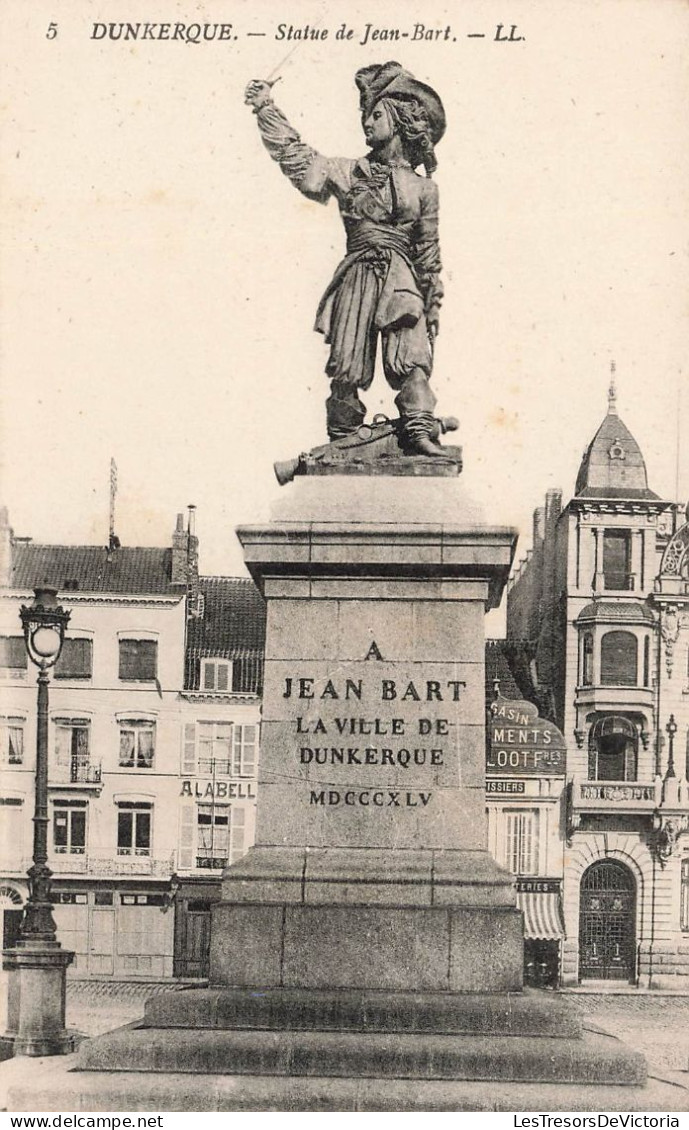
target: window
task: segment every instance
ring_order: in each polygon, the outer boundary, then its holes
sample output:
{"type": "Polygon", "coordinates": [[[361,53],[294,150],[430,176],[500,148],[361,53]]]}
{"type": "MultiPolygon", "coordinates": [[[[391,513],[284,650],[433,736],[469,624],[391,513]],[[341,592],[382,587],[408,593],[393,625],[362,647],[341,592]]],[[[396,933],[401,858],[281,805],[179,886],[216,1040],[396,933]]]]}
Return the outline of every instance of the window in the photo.
{"type": "Polygon", "coordinates": [[[15,717],[0,718],[0,763],[7,765],[18,765],[23,763],[24,735],[24,719],[15,717]]]}
{"type": "Polygon", "coordinates": [[[231,722],[201,722],[198,726],[199,758],[198,769],[199,774],[211,776],[215,774],[230,775],[232,770],[232,747],[233,726],[231,722]]]}
{"type": "Polygon", "coordinates": [[[244,823],[245,813],[243,808],[239,807],[208,805],[199,805],[197,812],[197,849],[196,866],[200,868],[215,869],[222,869],[241,855],[244,849],[244,823]]]}
{"type": "Polygon", "coordinates": [[[162,907],[166,906],[166,894],[122,894],[120,900],[122,906],[153,906],[162,907]]]}
{"type": "Polygon", "coordinates": [[[645,636],[644,640],[643,655],[643,683],[644,687],[651,687],[650,668],[650,640],[649,636],[645,636]]]}
{"type": "Polygon", "coordinates": [[[257,725],[235,725],[233,739],[233,762],[232,771],[234,775],[247,776],[254,775],[256,771],[257,753],[257,725]]]}
{"type": "Polygon", "coordinates": [[[605,530],[603,537],[603,562],[604,588],[612,590],[633,590],[633,580],[630,570],[631,548],[631,532],[627,530],[605,530]]]}
{"type": "Polygon", "coordinates": [[[120,724],[119,766],[123,768],[149,769],[153,767],[155,748],[155,723],[150,721],[134,720],[122,720],[120,724]]]}
{"type": "Polygon", "coordinates": [[[119,644],[119,678],[123,680],[138,681],[154,681],[157,677],[157,642],[153,640],[127,639],[120,639],[119,644]]]}
{"type": "Polygon", "coordinates": [[[85,782],[89,780],[90,752],[90,720],[82,718],[57,718],[55,722],[55,754],[56,764],[71,783],[85,782]]]}
{"type": "Polygon", "coordinates": [[[0,669],[4,669],[4,673],[16,678],[22,678],[27,669],[28,659],[25,642],[23,636],[0,636],[0,669]]]}
{"type": "Polygon", "coordinates": [[[60,891],[53,891],[51,892],[54,903],[60,905],[84,905],[88,904],[88,897],[87,893],[60,891]]]}
{"type": "Polygon", "coordinates": [[[79,639],[69,638],[64,640],[62,651],[54,669],[54,678],[59,679],[90,679],[92,675],[92,641],[88,639],[79,639]]]}
{"type": "Polygon", "coordinates": [[[535,875],[538,870],[538,812],[526,810],[522,811],[505,811],[505,864],[508,870],[517,875],[535,875]]]}
{"type": "Polygon", "coordinates": [[[680,926],[683,931],[689,931],[689,857],[682,860],[681,867],[681,891],[680,914],[680,926]]]}
{"type": "Polygon", "coordinates": [[[637,684],[637,657],[638,645],[636,637],[632,633],[625,631],[612,631],[606,633],[601,640],[601,681],[602,685],[625,686],[633,686],[637,684]]]}
{"type": "Polygon", "coordinates": [[[5,796],[0,796],[0,824],[2,831],[0,838],[0,850],[3,868],[21,868],[24,849],[24,836],[29,828],[25,828],[23,802],[19,797],[5,796]]]}
{"type": "Polygon", "coordinates": [[[251,776],[256,773],[257,761],[258,726],[225,722],[202,721],[197,724],[189,723],[183,726],[182,772],[186,775],[200,774],[210,776],[216,775],[251,776]],[[198,766],[196,759],[198,742],[198,766]]]}
{"type": "Polygon", "coordinates": [[[86,848],[86,823],[87,809],[86,802],[75,800],[62,800],[54,803],[53,818],[53,846],[56,854],[73,854],[84,855],[86,848]]]}
{"type": "Polygon", "coordinates": [[[603,781],[635,781],[637,777],[637,758],[638,736],[634,723],[624,716],[610,715],[598,719],[590,731],[589,740],[589,779],[603,781]]]}
{"type": "Polygon", "coordinates": [[[586,633],[583,638],[582,649],[582,686],[591,686],[593,682],[593,637],[591,633],[586,633]]]}
{"type": "Polygon", "coordinates": [[[203,659],[201,666],[201,689],[207,691],[226,692],[232,690],[233,682],[232,662],[224,659],[203,659]]]}
{"type": "Polygon", "coordinates": [[[118,855],[127,855],[146,856],[150,855],[151,841],[151,805],[137,802],[121,802],[118,806],[117,851],[118,855]]]}

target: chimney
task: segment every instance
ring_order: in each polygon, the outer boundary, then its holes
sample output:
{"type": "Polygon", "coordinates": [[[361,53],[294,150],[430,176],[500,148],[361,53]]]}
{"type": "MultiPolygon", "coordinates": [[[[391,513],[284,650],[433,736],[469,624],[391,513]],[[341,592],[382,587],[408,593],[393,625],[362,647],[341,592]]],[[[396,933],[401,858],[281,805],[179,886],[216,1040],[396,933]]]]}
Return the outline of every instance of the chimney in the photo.
{"type": "Polygon", "coordinates": [[[542,545],[544,539],[545,517],[545,508],[539,507],[533,511],[533,519],[532,542],[534,551],[538,552],[542,545]]]}
{"type": "Polygon", "coordinates": [[[184,513],[177,513],[176,526],[172,536],[171,573],[170,581],[174,585],[187,585],[188,541],[188,536],[184,528],[184,513]]]}
{"type": "Polygon", "coordinates": [[[187,610],[187,615],[193,617],[200,617],[203,612],[200,595],[198,560],[198,538],[195,533],[196,525],[196,508],[195,504],[188,504],[188,546],[187,569],[187,593],[188,597],[187,610]]]}
{"type": "Polygon", "coordinates": [[[11,585],[13,563],[12,558],[13,540],[14,542],[13,531],[9,524],[8,510],[4,506],[0,508],[0,585],[7,586],[11,585]]]}
{"type": "Polygon", "coordinates": [[[546,522],[551,525],[555,523],[559,517],[562,511],[562,490],[559,488],[552,488],[546,491],[546,522]]]}

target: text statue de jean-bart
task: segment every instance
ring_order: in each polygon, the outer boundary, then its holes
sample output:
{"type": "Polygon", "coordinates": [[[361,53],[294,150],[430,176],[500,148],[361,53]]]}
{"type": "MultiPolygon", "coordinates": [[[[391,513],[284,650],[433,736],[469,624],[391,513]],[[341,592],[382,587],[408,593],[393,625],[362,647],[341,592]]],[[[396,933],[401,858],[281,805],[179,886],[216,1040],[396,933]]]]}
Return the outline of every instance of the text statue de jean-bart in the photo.
{"type": "MultiPolygon", "coordinates": [[[[336,197],[346,232],[346,252],[319,304],[315,326],[330,347],[326,370],[332,387],[326,403],[329,444],[310,455],[339,454],[369,444],[381,451],[401,454],[439,458],[458,455],[459,449],[443,449],[438,442],[439,433],[456,428],[456,420],[434,418],[435,397],[429,384],[443,292],[438,234],[438,189],[430,177],[436,166],[434,147],[445,133],[445,112],[437,93],[395,62],[363,67],[355,75],[368,154],[360,159],[326,158],[304,143],[272,99],[270,82],[253,79],[246,88],[245,101],[253,107],[263,143],[286,176],[309,199],[324,203],[336,197]],[[395,392],[400,421],[372,427],[364,427],[365,409],[358,392],[369,388],[373,380],[378,335],[381,341],[383,372],[395,392]],[[415,172],[422,165],[427,176],[415,172]]],[[[285,482],[299,466],[296,460],[289,474],[289,464],[275,465],[280,479],[285,482]]]]}

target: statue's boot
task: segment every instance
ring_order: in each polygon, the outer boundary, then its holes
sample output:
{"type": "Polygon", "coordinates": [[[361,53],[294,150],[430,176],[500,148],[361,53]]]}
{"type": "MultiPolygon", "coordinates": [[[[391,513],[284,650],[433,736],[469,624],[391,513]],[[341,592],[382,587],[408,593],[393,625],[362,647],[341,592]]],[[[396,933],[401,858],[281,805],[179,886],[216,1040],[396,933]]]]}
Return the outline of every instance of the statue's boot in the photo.
{"type": "Polygon", "coordinates": [[[332,441],[355,433],[364,421],[366,413],[366,408],[358,396],[357,386],[337,381],[331,381],[331,394],[326,401],[326,419],[328,436],[332,441]]]}
{"type": "Polygon", "coordinates": [[[404,439],[411,450],[418,454],[430,456],[442,456],[444,452],[440,444],[436,442],[439,431],[438,422],[434,415],[436,398],[430,387],[427,374],[423,370],[416,368],[405,380],[395,400],[401,419],[404,439]]]}

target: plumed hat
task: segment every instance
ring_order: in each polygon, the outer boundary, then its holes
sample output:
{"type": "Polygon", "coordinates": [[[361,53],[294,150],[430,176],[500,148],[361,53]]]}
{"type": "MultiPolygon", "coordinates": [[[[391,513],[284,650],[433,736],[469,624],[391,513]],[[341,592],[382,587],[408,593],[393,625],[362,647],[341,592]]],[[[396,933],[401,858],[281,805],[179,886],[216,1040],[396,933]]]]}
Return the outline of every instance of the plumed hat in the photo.
{"type": "Polygon", "coordinates": [[[368,116],[380,98],[389,97],[404,100],[416,99],[422,104],[428,115],[433,143],[437,144],[445,132],[446,124],[445,112],[440,98],[432,88],[416,79],[411,73],[403,69],[399,63],[391,61],[381,65],[369,65],[356,72],[355,81],[360,93],[360,107],[363,115],[368,116]]]}

